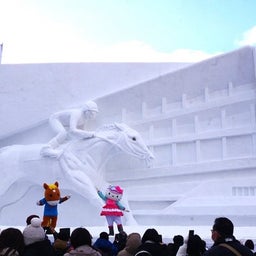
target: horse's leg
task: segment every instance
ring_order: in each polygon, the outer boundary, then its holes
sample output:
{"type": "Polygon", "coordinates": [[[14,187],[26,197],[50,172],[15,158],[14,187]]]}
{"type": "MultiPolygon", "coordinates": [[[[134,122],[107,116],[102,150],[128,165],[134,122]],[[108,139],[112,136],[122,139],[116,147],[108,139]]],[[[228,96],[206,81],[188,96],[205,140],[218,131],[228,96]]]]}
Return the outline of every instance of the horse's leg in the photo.
{"type": "Polygon", "coordinates": [[[137,221],[135,219],[132,213],[129,208],[129,204],[128,200],[124,194],[122,198],[122,203],[129,212],[124,211],[126,212],[124,212],[124,217],[126,221],[126,223],[124,224],[129,225],[137,225],[137,221]]]}
{"type": "Polygon", "coordinates": [[[95,186],[91,179],[82,171],[85,166],[80,164],[76,165],[73,160],[72,155],[67,157],[67,155],[65,152],[65,157],[61,157],[59,161],[61,167],[69,181],[73,183],[75,187],[78,187],[77,191],[84,197],[88,198],[92,203],[98,207],[101,207],[102,203],[100,199],[97,194],[97,191],[95,186]]]}
{"type": "MultiPolygon", "coordinates": [[[[107,188],[109,184],[103,180],[103,178],[95,172],[94,173],[92,178],[85,173],[93,173],[86,169],[86,166],[82,164],[80,160],[75,157],[72,153],[65,152],[65,154],[60,160],[60,164],[65,173],[73,183],[80,187],[83,192],[82,195],[90,199],[91,202],[98,207],[102,207],[102,202],[98,196],[95,188],[107,188]]],[[[130,211],[125,213],[124,217],[127,225],[134,225],[138,224],[130,211]]],[[[124,196],[122,200],[127,208],[129,209],[129,204],[127,198],[124,196]]]]}

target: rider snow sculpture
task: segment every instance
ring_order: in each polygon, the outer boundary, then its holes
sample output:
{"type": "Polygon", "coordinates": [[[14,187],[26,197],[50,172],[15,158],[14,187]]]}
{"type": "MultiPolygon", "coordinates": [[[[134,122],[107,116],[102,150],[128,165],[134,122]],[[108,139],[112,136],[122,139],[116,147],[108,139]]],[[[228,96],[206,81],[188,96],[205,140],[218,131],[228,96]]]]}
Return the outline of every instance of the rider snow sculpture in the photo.
{"type": "Polygon", "coordinates": [[[42,156],[57,157],[61,155],[62,151],[59,147],[67,138],[69,134],[77,136],[83,139],[90,138],[94,136],[94,132],[84,130],[86,121],[90,120],[95,118],[97,113],[98,113],[98,109],[97,104],[93,101],[87,101],[83,107],[74,109],[70,109],[57,112],[50,116],[49,123],[51,127],[58,134],[48,142],[47,145],[42,148],[41,153],[42,156]]]}
{"type": "Polygon", "coordinates": [[[61,197],[60,195],[60,191],[58,187],[59,186],[58,182],[53,183],[55,184],[48,184],[44,183],[43,186],[45,190],[44,194],[44,198],[38,201],[37,204],[41,206],[44,205],[44,211],[43,220],[41,226],[45,229],[53,229],[55,228],[57,223],[58,212],[57,205],[69,199],[71,197],[69,196],[61,197]]]}
{"type": "Polygon", "coordinates": [[[98,189],[97,190],[98,194],[103,200],[106,204],[104,205],[102,210],[101,212],[101,216],[105,216],[108,224],[109,231],[109,235],[114,235],[114,225],[113,227],[114,221],[117,225],[118,231],[121,232],[123,231],[121,216],[123,216],[123,211],[127,211],[123,205],[119,202],[121,199],[123,194],[123,190],[122,188],[118,186],[114,186],[110,185],[107,189],[105,195],[98,189]]]}

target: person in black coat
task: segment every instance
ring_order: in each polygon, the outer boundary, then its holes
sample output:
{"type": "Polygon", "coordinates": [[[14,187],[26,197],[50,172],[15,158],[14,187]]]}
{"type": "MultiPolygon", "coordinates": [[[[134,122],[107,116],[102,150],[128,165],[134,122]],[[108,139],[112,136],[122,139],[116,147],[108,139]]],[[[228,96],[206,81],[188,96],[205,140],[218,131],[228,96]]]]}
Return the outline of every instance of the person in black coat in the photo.
{"type": "Polygon", "coordinates": [[[19,229],[15,228],[9,228],[2,230],[0,234],[0,255],[6,255],[4,256],[15,255],[22,255],[24,248],[25,247],[23,235],[21,231],[19,229]]]}
{"type": "Polygon", "coordinates": [[[188,238],[187,245],[187,256],[201,256],[205,251],[204,245],[203,241],[199,235],[195,234],[193,234],[188,238]]]}
{"type": "Polygon", "coordinates": [[[151,256],[167,256],[167,246],[166,244],[162,244],[161,237],[158,233],[154,228],[150,228],[146,230],[142,237],[142,241],[141,239],[142,244],[138,247],[137,252],[137,253],[141,251],[145,252],[145,251],[150,253],[151,256]]]}
{"type": "Polygon", "coordinates": [[[25,246],[22,256],[55,256],[55,253],[52,245],[49,239],[46,237],[44,229],[41,226],[41,220],[38,218],[32,218],[31,220],[31,224],[26,227],[23,231],[23,234],[25,246]]]}
{"type": "Polygon", "coordinates": [[[239,254],[243,256],[253,256],[253,254],[251,250],[250,249],[243,245],[237,240],[236,239],[233,234],[234,228],[232,221],[225,217],[218,217],[220,218],[216,218],[212,229],[212,239],[214,242],[213,246],[202,255],[207,256],[238,256],[239,254]]]}
{"type": "Polygon", "coordinates": [[[24,251],[22,255],[25,256],[55,256],[55,253],[50,241],[51,240],[45,239],[44,240],[32,243],[33,244],[26,245],[24,251]]]}
{"type": "Polygon", "coordinates": [[[175,235],[173,238],[173,243],[169,243],[167,246],[168,255],[171,256],[176,256],[177,253],[179,249],[184,243],[184,237],[181,235],[175,235]]]}

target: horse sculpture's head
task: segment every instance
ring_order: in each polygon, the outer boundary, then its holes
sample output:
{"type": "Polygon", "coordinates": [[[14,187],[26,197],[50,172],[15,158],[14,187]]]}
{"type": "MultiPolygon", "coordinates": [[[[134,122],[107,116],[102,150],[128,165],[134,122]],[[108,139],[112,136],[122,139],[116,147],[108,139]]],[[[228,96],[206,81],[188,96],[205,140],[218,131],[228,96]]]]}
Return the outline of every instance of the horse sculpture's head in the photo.
{"type": "Polygon", "coordinates": [[[139,133],[125,124],[121,123],[116,123],[111,126],[114,131],[111,136],[107,136],[104,138],[113,144],[114,144],[118,147],[123,151],[140,159],[144,159],[149,167],[154,157],[152,153],[146,145],[139,133]]]}

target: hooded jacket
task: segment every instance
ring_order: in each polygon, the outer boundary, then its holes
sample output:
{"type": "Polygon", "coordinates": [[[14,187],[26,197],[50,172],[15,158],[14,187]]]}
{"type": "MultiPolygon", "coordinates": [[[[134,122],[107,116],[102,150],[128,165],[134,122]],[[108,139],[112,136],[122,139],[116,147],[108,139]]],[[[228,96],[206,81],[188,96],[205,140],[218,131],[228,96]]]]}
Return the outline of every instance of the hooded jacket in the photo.
{"type": "Polygon", "coordinates": [[[118,253],[117,256],[131,256],[135,255],[136,252],[138,247],[141,245],[141,238],[140,234],[136,233],[132,233],[128,235],[126,243],[125,248],[118,253]]]}
{"type": "Polygon", "coordinates": [[[101,253],[97,251],[91,247],[87,245],[84,245],[80,246],[75,249],[73,249],[67,253],[64,254],[64,256],[101,256],[101,253]]]}
{"type": "Polygon", "coordinates": [[[42,241],[35,242],[26,246],[25,247],[24,251],[22,255],[25,256],[35,256],[33,255],[42,256],[54,256],[54,250],[51,244],[50,240],[46,239],[45,239],[42,241]]]}

